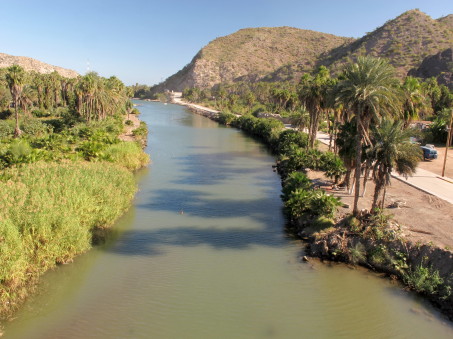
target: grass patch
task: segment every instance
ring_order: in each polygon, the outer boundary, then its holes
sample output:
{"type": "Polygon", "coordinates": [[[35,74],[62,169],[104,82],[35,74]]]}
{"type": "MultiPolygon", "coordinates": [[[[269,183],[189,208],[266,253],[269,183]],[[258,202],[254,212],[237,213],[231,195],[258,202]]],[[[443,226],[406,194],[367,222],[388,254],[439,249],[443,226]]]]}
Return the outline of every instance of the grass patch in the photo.
{"type": "Polygon", "coordinates": [[[118,164],[125,167],[129,170],[136,170],[148,164],[150,159],[148,154],[144,153],[140,145],[134,142],[120,142],[120,143],[111,145],[107,147],[104,151],[104,159],[111,162],[118,164]]]}
{"type": "Polygon", "coordinates": [[[110,226],[128,208],[136,190],[136,184],[131,172],[119,166],[103,162],[93,163],[81,162],[48,163],[39,162],[7,169],[2,174],[0,182],[0,225],[0,283],[0,313],[4,314],[14,308],[21,299],[25,297],[27,288],[31,284],[44,272],[58,264],[68,262],[76,255],[84,252],[91,247],[93,235],[97,230],[110,226]]]}

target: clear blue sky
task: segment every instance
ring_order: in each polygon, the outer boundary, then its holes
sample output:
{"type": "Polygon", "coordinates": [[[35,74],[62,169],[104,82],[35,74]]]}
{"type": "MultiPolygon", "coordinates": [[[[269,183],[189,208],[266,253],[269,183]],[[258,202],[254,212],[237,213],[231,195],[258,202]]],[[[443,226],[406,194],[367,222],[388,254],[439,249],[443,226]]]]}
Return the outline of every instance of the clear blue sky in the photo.
{"type": "Polygon", "coordinates": [[[227,1],[207,0],[186,0],[162,1],[148,0],[110,1],[88,0],[60,1],[30,0],[17,1],[0,0],[0,52],[15,55],[31,57],[51,64],[75,70],[81,74],[86,74],[88,62],[91,69],[106,77],[116,75],[128,85],[138,82],[150,85],[160,82],[185,66],[200,49],[214,39],[247,27],[263,27],[288,26],[319,31],[342,36],[359,37],[373,30],[407,10],[418,8],[435,19],[453,13],[453,0],[384,0],[378,1],[356,0],[231,0],[227,1]]]}

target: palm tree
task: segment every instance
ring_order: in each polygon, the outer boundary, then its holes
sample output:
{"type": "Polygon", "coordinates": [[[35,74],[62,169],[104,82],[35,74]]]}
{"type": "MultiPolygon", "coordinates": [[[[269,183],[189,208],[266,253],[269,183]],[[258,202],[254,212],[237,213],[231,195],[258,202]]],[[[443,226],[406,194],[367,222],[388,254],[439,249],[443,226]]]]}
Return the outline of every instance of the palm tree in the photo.
{"type": "Polygon", "coordinates": [[[361,161],[362,155],[362,144],[364,139],[369,143],[368,131],[371,121],[388,114],[394,114],[398,111],[399,101],[399,96],[397,92],[397,83],[393,67],[386,61],[380,58],[364,57],[359,57],[356,63],[351,64],[346,67],[343,73],[342,80],[338,83],[337,92],[337,99],[355,115],[357,133],[355,143],[356,154],[355,167],[355,191],[353,212],[356,216],[358,212],[358,202],[360,191],[361,161]]]}
{"type": "Polygon", "coordinates": [[[309,113],[306,109],[304,105],[299,110],[290,115],[290,120],[292,125],[296,127],[299,131],[303,131],[308,124],[310,119],[309,113]]]}
{"type": "Polygon", "coordinates": [[[21,108],[24,112],[26,116],[31,116],[29,109],[33,104],[33,103],[37,101],[37,92],[29,85],[24,85],[23,89],[18,102],[21,108]]]}
{"type": "Polygon", "coordinates": [[[303,103],[310,113],[310,125],[309,129],[310,143],[310,147],[313,149],[316,138],[317,131],[319,123],[319,119],[324,109],[325,109],[328,98],[328,93],[331,87],[332,83],[328,69],[324,66],[321,66],[315,76],[310,76],[309,74],[305,74],[300,81],[300,89],[299,94],[301,102],[303,103]]]}
{"type": "Polygon", "coordinates": [[[413,119],[418,117],[420,110],[426,106],[426,99],[421,90],[421,86],[416,77],[407,76],[402,86],[402,90],[404,94],[403,112],[404,126],[406,129],[413,119]]]}
{"type": "Polygon", "coordinates": [[[388,120],[382,122],[378,128],[374,128],[372,133],[373,145],[371,149],[375,161],[373,167],[373,179],[376,183],[372,206],[372,210],[378,207],[378,201],[383,189],[384,192],[382,199],[381,208],[384,206],[385,194],[385,188],[389,185],[392,171],[395,170],[397,173],[406,177],[415,173],[416,168],[418,163],[421,159],[421,151],[418,145],[410,143],[410,131],[403,127],[404,122],[400,121],[392,122],[388,120]]]}
{"type": "Polygon", "coordinates": [[[7,68],[6,79],[12,96],[14,101],[15,107],[15,118],[16,122],[14,135],[17,137],[22,133],[19,127],[19,118],[18,111],[19,101],[25,82],[26,75],[25,71],[21,66],[17,65],[13,65],[7,68]]]}

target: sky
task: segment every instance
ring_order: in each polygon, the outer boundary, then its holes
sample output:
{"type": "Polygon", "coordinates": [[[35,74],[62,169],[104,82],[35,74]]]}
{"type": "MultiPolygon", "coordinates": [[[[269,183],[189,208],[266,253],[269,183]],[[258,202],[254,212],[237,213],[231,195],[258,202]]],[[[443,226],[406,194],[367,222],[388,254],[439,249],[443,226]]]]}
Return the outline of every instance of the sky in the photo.
{"type": "Polygon", "coordinates": [[[80,0],[68,1],[24,0],[18,1],[0,0],[0,52],[18,56],[27,56],[50,64],[72,69],[83,75],[89,70],[98,72],[101,76],[108,77],[115,75],[128,86],[137,83],[151,85],[161,82],[187,65],[200,49],[216,38],[230,34],[242,28],[287,26],[358,38],[408,10],[417,8],[436,19],[453,13],[453,0],[382,0],[378,1],[356,0],[209,0],[175,0],[171,1],[139,0],[120,1],[80,0]]]}

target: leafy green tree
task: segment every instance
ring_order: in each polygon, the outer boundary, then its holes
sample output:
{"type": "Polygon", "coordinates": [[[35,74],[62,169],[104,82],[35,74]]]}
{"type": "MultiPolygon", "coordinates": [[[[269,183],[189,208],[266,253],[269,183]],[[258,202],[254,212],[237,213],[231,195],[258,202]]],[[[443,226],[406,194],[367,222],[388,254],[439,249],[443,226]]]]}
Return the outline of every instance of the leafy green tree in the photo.
{"type": "Polygon", "coordinates": [[[369,139],[368,132],[371,121],[376,120],[381,116],[390,115],[395,115],[399,110],[401,98],[398,91],[398,85],[393,67],[386,61],[380,58],[364,57],[359,57],[356,63],[350,64],[346,66],[342,75],[342,80],[338,83],[337,92],[337,99],[346,107],[352,111],[355,116],[356,126],[355,167],[355,191],[353,213],[357,216],[360,186],[362,147],[363,139],[369,139]]]}

